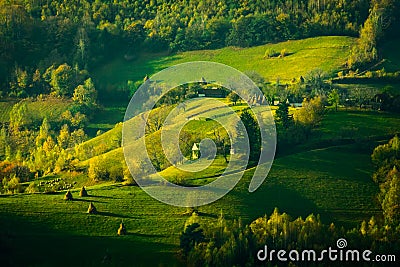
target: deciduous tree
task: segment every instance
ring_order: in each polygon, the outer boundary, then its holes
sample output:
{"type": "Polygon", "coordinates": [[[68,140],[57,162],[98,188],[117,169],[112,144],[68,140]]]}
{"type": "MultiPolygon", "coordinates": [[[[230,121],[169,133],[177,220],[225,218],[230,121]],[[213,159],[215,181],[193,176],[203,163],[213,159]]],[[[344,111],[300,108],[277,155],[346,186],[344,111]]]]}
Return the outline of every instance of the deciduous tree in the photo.
{"type": "Polygon", "coordinates": [[[76,102],[89,108],[93,108],[96,104],[97,92],[95,88],[94,84],[91,78],[90,78],[86,80],[85,81],[83,85],[79,85],[75,88],[72,99],[76,102]]]}
{"type": "Polygon", "coordinates": [[[305,99],[304,100],[302,104],[302,108],[301,108],[294,113],[294,118],[296,122],[312,128],[318,125],[322,119],[322,118],[324,111],[324,105],[320,96],[315,97],[309,100],[305,99]]]}
{"type": "Polygon", "coordinates": [[[51,72],[51,77],[50,84],[52,87],[52,91],[55,95],[60,96],[71,96],[73,91],[73,71],[71,67],[67,64],[65,63],[61,65],[60,65],[51,72]]]}
{"type": "Polygon", "coordinates": [[[328,101],[333,107],[334,105],[336,112],[338,109],[340,99],[340,97],[339,93],[337,89],[333,89],[329,94],[328,97],[328,101]]]}

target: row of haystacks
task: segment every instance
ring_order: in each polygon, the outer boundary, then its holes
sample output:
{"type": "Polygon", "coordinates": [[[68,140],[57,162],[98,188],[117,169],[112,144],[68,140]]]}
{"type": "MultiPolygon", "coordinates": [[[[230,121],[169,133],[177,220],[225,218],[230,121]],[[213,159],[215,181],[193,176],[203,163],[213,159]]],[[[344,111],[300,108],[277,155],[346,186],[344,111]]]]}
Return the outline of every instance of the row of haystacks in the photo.
{"type": "MultiPolygon", "coordinates": [[[[73,200],[73,198],[72,194],[70,190],[68,190],[65,195],[64,198],[64,200],[69,201],[73,200]]],[[[85,197],[89,196],[84,186],[83,186],[80,191],[79,196],[81,197],[85,197]]]]}
{"type": "MultiPolygon", "coordinates": [[[[89,214],[98,214],[98,212],[96,208],[93,203],[94,202],[90,202],[87,212],[89,214]]],[[[117,233],[119,236],[128,234],[125,226],[122,222],[119,227],[117,233]]],[[[73,200],[73,196],[70,190],[68,190],[65,195],[64,198],[64,200],[68,201],[72,201],[73,200]]],[[[82,197],[87,197],[89,196],[84,186],[83,186],[80,191],[79,196],[82,197]]]]}

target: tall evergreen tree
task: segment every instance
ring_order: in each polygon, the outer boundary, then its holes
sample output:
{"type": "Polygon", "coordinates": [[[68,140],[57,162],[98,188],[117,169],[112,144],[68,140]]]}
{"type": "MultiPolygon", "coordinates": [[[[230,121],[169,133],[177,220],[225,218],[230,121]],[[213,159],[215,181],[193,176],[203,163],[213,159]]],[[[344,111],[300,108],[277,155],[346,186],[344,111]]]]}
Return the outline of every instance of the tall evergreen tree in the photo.
{"type": "Polygon", "coordinates": [[[280,104],[279,104],[278,108],[276,111],[277,122],[286,129],[293,123],[293,115],[292,117],[289,113],[289,104],[285,102],[280,104]]]}
{"type": "Polygon", "coordinates": [[[241,113],[240,118],[242,122],[245,127],[248,137],[249,141],[250,149],[249,161],[258,161],[260,153],[261,147],[261,135],[259,126],[256,119],[254,117],[248,110],[245,110],[241,113]]]}

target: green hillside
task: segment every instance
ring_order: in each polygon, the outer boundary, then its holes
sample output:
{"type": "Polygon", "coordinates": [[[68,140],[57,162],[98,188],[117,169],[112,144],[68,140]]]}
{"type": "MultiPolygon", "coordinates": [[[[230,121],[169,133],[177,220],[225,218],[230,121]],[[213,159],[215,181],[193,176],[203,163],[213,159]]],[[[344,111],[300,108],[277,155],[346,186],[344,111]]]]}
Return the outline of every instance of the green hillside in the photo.
{"type": "MultiPolygon", "coordinates": [[[[23,194],[1,197],[2,208],[0,212],[0,227],[10,233],[2,239],[7,243],[2,245],[11,251],[17,265],[41,263],[41,253],[46,253],[47,262],[51,263],[63,258],[65,249],[75,257],[67,257],[62,264],[83,266],[100,264],[107,250],[116,265],[127,265],[134,260],[136,266],[143,266],[163,264],[169,266],[178,264],[173,254],[179,243],[179,235],[187,218],[186,209],[168,206],[153,199],[137,187],[123,187],[106,183],[90,187],[88,191],[90,196],[86,198],[78,197],[78,190],[72,191],[76,200],[69,202],[64,201],[62,192],[54,195],[34,194],[23,194]],[[122,220],[130,233],[124,237],[116,237],[117,227],[122,220]],[[97,215],[85,214],[91,200],[99,211],[97,215]],[[24,250],[23,258],[20,246],[29,246],[30,250],[24,250]],[[85,249],[76,245],[76,243],[85,244],[85,249]],[[157,257],[148,257],[152,253],[156,253],[157,257]]],[[[305,216],[311,213],[319,213],[327,224],[333,220],[336,224],[353,226],[358,222],[379,212],[379,206],[372,200],[377,191],[376,185],[371,181],[370,174],[372,167],[367,153],[359,153],[356,145],[347,145],[330,148],[308,151],[276,159],[269,176],[259,190],[251,195],[247,190],[252,170],[247,171],[242,179],[232,192],[217,202],[200,208],[201,220],[205,222],[215,220],[222,210],[228,220],[241,217],[245,224],[266,213],[270,213],[276,206],[294,216],[305,216]]]]}
{"type": "MultiPolygon", "coordinates": [[[[324,37],[318,37],[301,40],[296,40],[247,48],[230,47],[214,50],[200,50],[168,55],[162,54],[141,54],[136,60],[128,61],[122,58],[117,58],[103,65],[99,65],[92,73],[99,91],[99,98],[105,102],[106,107],[93,115],[88,127],[88,132],[93,137],[98,130],[108,131],[117,123],[122,122],[128,99],[108,107],[106,94],[114,95],[118,88],[126,88],[127,81],[142,81],[146,75],[151,75],[169,66],[190,61],[213,61],[229,65],[241,71],[255,71],[263,76],[266,80],[274,83],[279,79],[281,83],[289,82],[294,78],[304,76],[313,69],[320,68],[332,75],[342,69],[355,38],[340,36],[328,36],[324,37]],[[279,54],[284,48],[289,55],[282,58],[277,57],[269,58],[264,57],[266,51],[274,50],[279,54]]],[[[58,119],[71,103],[63,99],[51,98],[43,101],[27,101],[30,112],[39,121],[46,115],[50,121],[58,119]]],[[[0,121],[5,122],[9,120],[9,113],[15,100],[14,101],[0,102],[0,121]]]]}
{"type": "MultiPolygon", "coordinates": [[[[81,158],[74,162],[74,171],[67,171],[58,175],[44,177],[34,180],[36,184],[60,177],[72,185],[73,201],[63,201],[64,191],[47,193],[0,195],[0,228],[6,230],[0,232],[0,249],[10,255],[6,258],[14,261],[8,265],[53,266],[57,264],[71,266],[95,266],[104,264],[104,258],[111,257],[111,265],[120,266],[184,266],[176,254],[179,248],[179,237],[189,213],[187,209],[168,206],[153,199],[137,186],[125,186],[121,183],[109,181],[96,182],[88,180],[87,171],[91,159],[99,157],[106,169],[121,165],[124,160],[123,150],[120,146],[122,137],[122,123],[113,124],[123,119],[123,106],[106,109],[96,114],[89,127],[92,131],[113,128],[77,146],[74,151],[83,151],[81,158]],[[126,225],[129,234],[120,237],[115,234],[121,221],[126,225]],[[86,185],[89,193],[89,197],[79,197],[78,187],[86,185]],[[94,216],[86,213],[91,201],[100,212],[94,216]]],[[[337,227],[358,227],[361,221],[381,214],[381,208],[376,198],[380,188],[370,179],[374,169],[370,157],[372,148],[399,132],[400,118],[397,114],[378,111],[343,108],[336,112],[332,109],[328,109],[320,125],[314,129],[309,139],[298,145],[279,151],[267,179],[255,193],[249,193],[248,188],[254,169],[248,169],[239,183],[231,192],[217,202],[199,208],[201,224],[213,223],[222,211],[228,222],[240,218],[246,224],[265,214],[269,214],[276,207],[294,217],[300,216],[304,217],[311,213],[320,214],[323,222],[327,224],[334,222],[337,227]]],[[[147,74],[151,74],[173,64],[196,60],[209,60],[224,63],[244,71],[254,70],[273,83],[278,78],[285,82],[299,77],[318,67],[331,74],[340,70],[354,39],[347,37],[320,37],[243,49],[229,47],[224,49],[187,52],[173,55],[143,55],[133,62],[117,59],[96,71],[97,82],[103,85],[101,93],[107,93],[107,85],[124,83],[128,80],[141,80],[147,74]],[[282,58],[264,58],[265,51],[272,49],[279,52],[285,48],[288,55],[282,58]]],[[[188,123],[186,130],[204,137],[221,128],[218,124],[203,117],[218,115],[212,103],[205,98],[193,106],[188,106],[186,116],[194,115],[198,118],[188,123]]],[[[226,164],[222,157],[217,157],[213,164],[203,172],[194,174],[181,172],[174,167],[167,168],[160,173],[171,181],[184,181],[192,185],[201,185],[209,182],[225,170],[226,164]]],[[[59,99],[51,99],[41,102],[28,102],[28,109],[39,117],[47,116],[55,120],[72,102],[59,99]]],[[[12,102],[0,102],[1,118],[5,121],[12,106],[12,102]]],[[[135,125],[143,118],[139,115],[126,122],[135,125]]],[[[149,135],[151,141],[160,137],[159,130],[149,135]]],[[[178,114],[172,121],[176,123],[185,119],[178,114]]],[[[230,123],[230,116],[220,116],[221,121],[230,123]]],[[[234,106],[236,112],[245,106],[234,106]]]]}
{"type": "Polygon", "coordinates": [[[12,108],[15,103],[14,101],[1,101],[0,104],[0,121],[2,122],[6,122],[10,120],[9,114],[12,109],[12,108]]]}
{"type": "MultiPolygon", "coordinates": [[[[296,40],[247,48],[242,48],[230,47],[214,50],[203,50],[179,53],[170,55],[156,54],[143,54],[137,60],[131,61],[127,61],[122,58],[118,58],[111,62],[98,67],[94,73],[96,81],[101,85],[126,84],[127,80],[136,81],[141,81],[146,75],[151,75],[169,66],[185,62],[194,61],[213,61],[229,65],[241,71],[256,71],[269,81],[274,82],[279,78],[283,82],[288,82],[295,78],[306,75],[310,71],[316,68],[320,68],[332,75],[342,69],[350,50],[350,47],[355,43],[355,38],[340,36],[327,36],[325,37],[318,37],[301,40],[296,40]],[[273,50],[279,54],[284,48],[289,55],[282,58],[277,57],[269,58],[264,58],[266,51],[273,50]]],[[[104,90],[108,86],[103,86],[104,90]]]]}
{"type": "MultiPolygon", "coordinates": [[[[72,106],[74,105],[72,100],[50,97],[38,100],[26,99],[21,101],[27,104],[27,117],[29,117],[29,120],[39,124],[45,117],[52,122],[57,122],[61,120],[61,114],[72,106]]],[[[0,123],[8,122],[10,118],[9,114],[12,109],[13,105],[17,103],[13,98],[12,100],[0,101],[0,123]]]]}

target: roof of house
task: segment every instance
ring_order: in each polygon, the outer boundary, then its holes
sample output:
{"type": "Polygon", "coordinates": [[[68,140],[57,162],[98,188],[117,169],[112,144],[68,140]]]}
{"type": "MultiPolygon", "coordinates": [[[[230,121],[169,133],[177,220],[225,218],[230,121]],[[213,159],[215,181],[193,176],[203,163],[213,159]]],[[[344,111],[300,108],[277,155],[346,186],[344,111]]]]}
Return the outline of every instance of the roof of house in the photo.
{"type": "Polygon", "coordinates": [[[192,149],[193,150],[199,150],[198,144],[196,143],[194,143],[192,149]]]}

